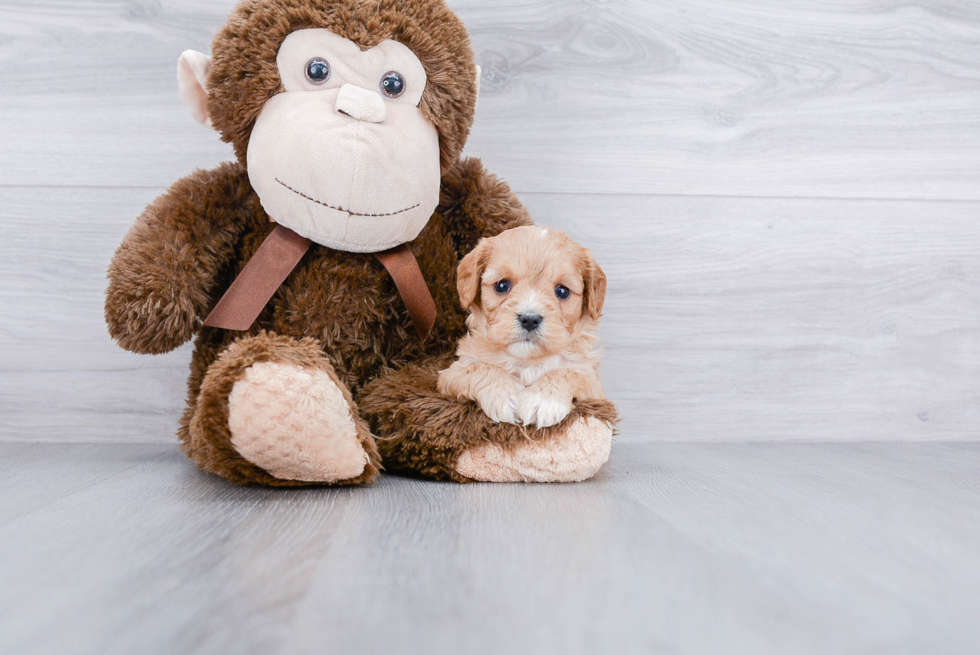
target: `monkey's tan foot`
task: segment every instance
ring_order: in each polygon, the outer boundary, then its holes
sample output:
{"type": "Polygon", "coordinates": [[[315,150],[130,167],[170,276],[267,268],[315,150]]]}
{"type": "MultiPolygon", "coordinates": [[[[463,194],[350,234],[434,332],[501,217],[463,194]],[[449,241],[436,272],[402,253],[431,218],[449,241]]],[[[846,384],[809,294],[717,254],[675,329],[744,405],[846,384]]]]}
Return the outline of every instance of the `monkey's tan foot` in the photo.
{"type": "Polygon", "coordinates": [[[613,432],[611,425],[595,417],[579,417],[562,432],[540,441],[531,440],[513,447],[505,448],[493,443],[488,443],[466,451],[457,460],[456,469],[459,474],[474,480],[494,482],[577,482],[592,478],[609,458],[613,432]]]}
{"type": "Polygon", "coordinates": [[[354,478],[362,474],[368,462],[368,456],[359,441],[351,410],[340,388],[326,372],[287,364],[264,362],[248,367],[242,379],[236,382],[229,397],[229,424],[232,444],[241,456],[280,479],[331,483],[354,478]]]}
{"type": "Polygon", "coordinates": [[[379,471],[379,457],[369,427],[360,417],[349,392],[339,379],[318,344],[310,339],[296,340],[267,332],[235,341],[209,368],[181,435],[185,452],[203,469],[242,484],[263,484],[273,486],[299,486],[315,484],[353,484],[372,481],[379,471]]]}

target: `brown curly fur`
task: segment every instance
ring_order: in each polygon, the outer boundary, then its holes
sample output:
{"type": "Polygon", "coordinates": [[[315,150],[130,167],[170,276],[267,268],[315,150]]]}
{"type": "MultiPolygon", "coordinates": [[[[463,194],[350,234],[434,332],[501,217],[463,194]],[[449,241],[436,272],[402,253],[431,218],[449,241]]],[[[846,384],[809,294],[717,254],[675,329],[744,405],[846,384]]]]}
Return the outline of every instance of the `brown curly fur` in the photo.
{"type": "Polygon", "coordinates": [[[384,370],[449,354],[465,330],[465,316],[455,295],[455,271],[459,260],[478,239],[531,221],[526,211],[504,182],[485,172],[478,159],[461,160],[444,175],[441,202],[425,229],[411,245],[436,303],[438,315],[429,339],[421,344],[392,279],[373,255],[348,253],[314,245],[277,292],[249,332],[237,332],[201,327],[204,318],[273,228],[249,184],[246,170],[239,164],[226,164],[213,171],[199,171],[180,181],[148,208],[121,244],[110,266],[105,312],[110,334],[125,348],[140,353],[163,353],[179,346],[198,330],[188,386],[188,405],[178,431],[185,452],[202,468],[242,484],[287,484],[299,486],[309,483],[278,481],[232,452],[227,435],[227,397],[233,383],[226,375],[201,390],[212,364],[242,338],[255,337],[266,331],[298,341],[313,337],[342,385],[354,393],[384,370]]]}
{"type": "MultiPolygon", "coordinates": [[[[465,331],[464,314],[454,291],[457,262],[483,238],[532,221],[507,185],[485,171],[478,159],[458,160],[471,122],[475,101],[472,54],[462,25],[440,0],[244,0],[215,39],[208,105],[214,125],[233,143],[240,161],[188,175],[148,207],[121,244],[110,265],[105,314],[110,334],[123,347],[137,353],[162,353],[176,348],[197,334],[188,384],[187,406],[178,431],[184,452],[202,468],[240,484],[305,486],[311,483],[280,480],[242,458],[231,446],[228,427],[228,394],[247,366],[260,361],[283,362],[325,370],[341,384],[371,463],[362,475],[346,483],[367,482],[377,476],[379,454],[352,398],[360,396],[360,410],[384,439],[380,455],[396,469],[449,478],[454,456],[477,437],[512,443],[516,438],[513,426],[488,426],[469,410],[448,408],[449,401],[435,399],[427,376],[405,366],[445,360],[465,331]],[[273,228],[250,184],[244,162],[251,127],[264,102],[280,88],[274,60],[280,43],[292,29],[324,26],[367,47],[389,37],[411,47],[426,67],[429,82],[421,105],[439,131],[443,162],[440,204],[419,236],[410,244],[439,311],[428,341],[421,343],[391,277],[373,255],[342,252],[314,245],[285,281],[248,332],[201,327],[204,319],[273,228]],[[450,425],[454,416],[474,433],[450,425]],[[437,418],[426,435],[426,416],[437,418]],[[366,393],[363,385],[378,380],[366,393]]],[[[588,413],[612,421],[614,409],[580,405],[572,416],[588,413]]]]}
{"type": "Polygon", "coordinates": [[[174,184],[169,191],[151,204],[127,234],[107,270],[110,283],[105,310],[110,335],[125,349],[142,354],[158,354],[171,351],[192,337],[200,321],[215,303],[215,288],[221,281],[223,270],[237,254],[239,242],[247,224],[241,220],[244,215],[265,215],[241,165],[226,163],[211,171],[198,171],[174,184]]]}

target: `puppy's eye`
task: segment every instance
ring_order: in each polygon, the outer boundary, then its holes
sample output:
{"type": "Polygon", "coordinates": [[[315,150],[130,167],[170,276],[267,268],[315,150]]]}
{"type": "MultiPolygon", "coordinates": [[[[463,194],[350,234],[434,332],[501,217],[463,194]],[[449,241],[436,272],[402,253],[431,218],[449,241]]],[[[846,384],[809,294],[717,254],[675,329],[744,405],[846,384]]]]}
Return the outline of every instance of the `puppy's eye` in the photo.
{"type": "Polygon", "coordinates": [[[325,83],[330,77],[331,70],[328,60],[319,57],[316,57],[307,62],[305,74],[308,80],[314,84],[319,85],[325,83]]]}
{"type": "Polygon", "coordinates": [[[494,284],[494,290],[499,294],[503,294],[508,293],[511,289],[511,283],[507,280],[501,280],[494,284]]]}
{"type": "Polygon", "coordinates": [[[567,299],[570,295],[570,290],[562,285],[557,285],[555,288],[555,293],[558,298],[562,300],[567,299]]]}
{"type": "Polygon", "coordinates": [[[396,98],[400,96],[404,93],[406,84],[402,75],[395,71],[389,71],[381,78],[380,86],[383,93],[390,98],[396,98]]]}

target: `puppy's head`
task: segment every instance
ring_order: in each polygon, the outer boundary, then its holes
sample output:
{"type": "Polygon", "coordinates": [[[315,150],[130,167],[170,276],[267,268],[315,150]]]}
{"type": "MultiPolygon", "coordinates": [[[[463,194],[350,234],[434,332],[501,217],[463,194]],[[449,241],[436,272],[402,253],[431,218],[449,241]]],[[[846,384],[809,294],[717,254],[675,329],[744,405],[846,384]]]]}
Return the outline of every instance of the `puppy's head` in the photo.
{"type": "Polygon", "coordinates": [[[606,277],[589,252],[561,232],[536,226],[526,226],[508,230],[495,237],[481,240],[477,247],[463,259],[458,268],[458,287],[461,303],[472,313],[468,322],[473,333],[493,346],[517,358],[530,359],[549,356],[560,352],[591,332],[600,317],[605,295],[606,277]]]}

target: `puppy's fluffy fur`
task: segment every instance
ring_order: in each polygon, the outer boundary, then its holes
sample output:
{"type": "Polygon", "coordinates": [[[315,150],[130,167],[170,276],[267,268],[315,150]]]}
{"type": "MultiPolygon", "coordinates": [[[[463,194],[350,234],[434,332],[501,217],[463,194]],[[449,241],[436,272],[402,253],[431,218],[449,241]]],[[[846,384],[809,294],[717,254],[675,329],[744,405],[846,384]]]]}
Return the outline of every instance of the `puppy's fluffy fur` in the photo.
{"type": "Polygon", "coordinates": [[[598,374],[599,353],[592,347],[605,296],[606,278],[589,251],[561,232],[536,226],[526,226],[508,230],[495,237],[483,239],[461,262],[458,269],[458,289],[462,305],[470,311],[467,335],[461,339],[457,352],[459,359],[439,375],[438,391],[458,400],[475,400],[493,421],[547,427],[559,423],[571,410],[573,399],[604,399],[598,374]]]}

